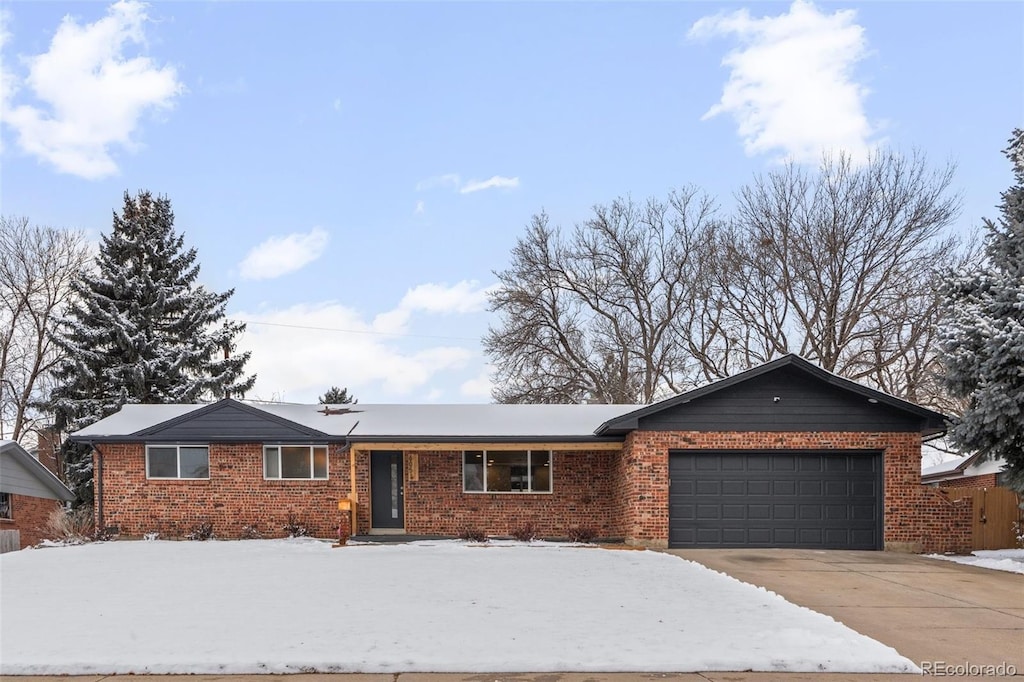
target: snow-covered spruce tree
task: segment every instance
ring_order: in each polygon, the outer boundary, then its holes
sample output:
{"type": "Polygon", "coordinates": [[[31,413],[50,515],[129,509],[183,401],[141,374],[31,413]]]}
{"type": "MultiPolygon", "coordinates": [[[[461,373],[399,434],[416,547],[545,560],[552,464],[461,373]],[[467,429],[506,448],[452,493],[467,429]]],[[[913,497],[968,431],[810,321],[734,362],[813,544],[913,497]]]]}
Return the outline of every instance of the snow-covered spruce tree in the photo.
{"type": "Polygon", "coordinates": [[[1024,492],[1024,130],[1015,129],[1005,152],[1013,166],[1015,184],[1003,193],[998,221],[985,220],[986,237],[984,261],[974,269],[953,274],[944,290],[952,321],[941,341],[948,389],[953,393],[968,399],[968,406],[951,432],[954,443],[965,452],[981,452],[985,457],[1006,459],[1009,485],[1024,492]]]}
{"type": "MultiPolygon", "coordinates": [[[[143,191],[134,197],[125,192],[122,214],[114,213],[112,233],[102,236],[95,270],[82,273],[72,284],[74,298],[53,336],[68,358],[56,370],[56,387],[50,398],[56,426],[63,431],[75,431],[117,411],[127,403],[188,403],[231,395],[239,396],[252,387],[256,377],[243,374],[250,353],[234,354],[235,339],[245,325],[225,320],[225,307],[234,290],[216,294],[196,283],[200,269],[195,248],[183,248],[183,236],[175,234],[170,200],[143,191]]],[[[92,463],[88,448],[65,442],[64,453],[69,483],[83,503],[92,501],[92,463]]]]}

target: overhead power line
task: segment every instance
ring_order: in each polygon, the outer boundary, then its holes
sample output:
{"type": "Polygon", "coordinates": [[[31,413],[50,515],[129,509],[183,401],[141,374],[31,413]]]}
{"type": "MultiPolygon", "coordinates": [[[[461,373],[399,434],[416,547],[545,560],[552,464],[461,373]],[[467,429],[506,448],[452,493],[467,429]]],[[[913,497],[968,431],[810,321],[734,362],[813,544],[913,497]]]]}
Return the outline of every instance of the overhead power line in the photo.
{"type": "Polygon", "coordinates": [[[233,318],[227,318],[232,321],[249,325],[257,325],[323,331],[380,336],[385,336],[405,338],[416,338],[438,340],[453,340],[479,342],[479,338],[433,335],[361,330],[280,323],[266,322],[233,318]]]}

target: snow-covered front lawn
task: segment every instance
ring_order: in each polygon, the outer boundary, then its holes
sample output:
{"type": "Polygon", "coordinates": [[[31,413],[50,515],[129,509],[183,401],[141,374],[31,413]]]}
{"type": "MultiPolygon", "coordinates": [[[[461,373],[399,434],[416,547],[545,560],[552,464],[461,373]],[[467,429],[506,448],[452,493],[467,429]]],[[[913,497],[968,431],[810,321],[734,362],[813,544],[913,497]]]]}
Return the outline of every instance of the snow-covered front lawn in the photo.
{"type": "Polygon", "coordinates": [[[334,547],[322,542],[298,539],[211,542],[127,541],[19,551],[0,555],[0,674],[34,674],[354,672],[665,671],[740,670],[782,671],[917,672],[916,666],[893,649],[857,633],[826,616],[792,604],[772,593],[668,554],[539,543],[474,545],[450,542],[334,547]]]}
{"type": "Polygon", "coordinates": [[[1024,549],[1005,549],[1001,550],[977,550],[968,556],[942,555],[927,555],[931,558],[941,559],[986,568],[1024,574],[1024,549]]]}

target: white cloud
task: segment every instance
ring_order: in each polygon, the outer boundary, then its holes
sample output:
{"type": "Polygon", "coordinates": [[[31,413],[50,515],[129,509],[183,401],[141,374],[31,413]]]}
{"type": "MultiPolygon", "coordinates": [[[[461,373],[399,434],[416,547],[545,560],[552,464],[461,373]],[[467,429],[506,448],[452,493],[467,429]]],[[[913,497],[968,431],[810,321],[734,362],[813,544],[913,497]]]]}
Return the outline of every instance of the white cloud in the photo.
{"type": "Polygon", "coordinates": [[[368,322],[357,312],[336,302],[298,304],[285,309],[259,312],[237,312],[232,318],[269,324],[249,324],[239,343],[239,351],[253,351],[246,370],[257,373],[257,384],[248,397],[311,403],[331,385],[346,386],[358,399],[369,390],[378,395],[401,397],[421,393],[446,374],[463,370],[478,355],[478,351],[440,340],[424,348],[406,350],[400,337],[389,337],[381,332],[403,332],[405,326],[389,329],[378,322],[386,313],[368,322]]]}
{"type": "Polygon", "coordinates": [[[461,194],[466,194],[484,190],[497,188],[510,189],[517,188],[520,183],[518,177],[507,177],[495,175],[486,180],[471,180],[463,182],[460,174],[454,173],[448,173],[423,180],[417,183],[416,190],[421,191],[438,188],[450,188],[461,194]]]}
{"type": "Polygon", "coordinates": [[[863,103],[868,90],[853,79],[854,66],[867,55],[867,41],[862,27],[855,23],[855,11],[839,10],[830,14],[818,10],[810,1],[795,0],[787,13],[774,17],[752,18],[747,10],[701,18],[690,28],[689,37],[696,39],[734,36],[741,45],[725,56],[722,63],[732,71],[720,99],[702,118],[706,119],[728,112],[735,119],[747,155],[781,152],[784,157],[800,162],[818,162],[823,152],[843,150],[856,159],[865,160],[873,146],[872,138],[876,132],[865,115],[863,103]]]}
{"type": "Polygon", "coordinates": [[[408,290],[398,308],[413,311],[421,311],[438,314],[447,314],[451,313],[464,314],[482,311],[486,308],[488,295],[495,286],[481,288],[476,280],[463,280],[451,286],[431,283],[422,284],[408,290]]]}
{"type": "Polygon", "coordinates": [[[492,365],[486,365],[478,376],[462,383],[460,387],[460,394],[467,398],[482,400],[488,400],[491,398],[493,385],[491,379],[494,369],[492,365]]]}
{"type": "Polygon", "coordinates": [[[476,280],[464,280],[452,285],[429,283],[421,284],[408,290],[395,309],[377,315],[374,319],[373,326],[376,331],[391,333],[403,333],[414,312],[421,312],[432,314],[467,314],[480,312],[486,309],[489,293],[498,285],[482,288],[476,280]]]}
{"type": "Polygon", "coordinates": [[[510,178],[496,175],[487,180],[482,181],[476,180],[469,181],[459,189],[460,193],[465,194],[493,188],[505,188],[507,189],[519,187],[519,177],[514,177],[510,178]]]}
{"type": "Polygon", "coordinates": [[[341,98],[334,98],[332,105],[335,112],[340,112],[342,108],[342,102],[341,98]]]}
{"type": "Polygon", "coordinates": [[[417,215],[422,215],[426,212],[425,206],[425,202],[421,200],[418,200],[415,205],[414,214],[417,215]]]}
{"type": "Polygon", "coordinates": [[[321,227],[315,227],[308,233],[294,233],[281,237],[272,237],[251,249],[239,266],[240,274],[243,279],[259,280],[264,279],[272,279],[295,271],[314,261],[322,255],[329,241],[329,234],[321,227]]]}
{"type": "MultiPolygon", "coordinates": [[[[51,164],[59,171],[90,179],[102,178],[117,173],[117,165],[111,154],[111,148],[117,146],[131,150],[136,147],[132,138],[144,114],[155,109],[169,109],[184,89],[173,66],[159,66],[147,57],[125,55],[127,45],[145,46],[146,5],[136,0],[120,0],[108,8],[107,15],[94,23],[81,25],[71,16],[65,16],[53,37],[48,52],[22,59],[29,69],[24,84],[44,106],[20,105],[4,111],[3,120],[16,131],[19,148],[51,164]]],[[[5,81],[3,90],[13,87],[5,81]]]]}

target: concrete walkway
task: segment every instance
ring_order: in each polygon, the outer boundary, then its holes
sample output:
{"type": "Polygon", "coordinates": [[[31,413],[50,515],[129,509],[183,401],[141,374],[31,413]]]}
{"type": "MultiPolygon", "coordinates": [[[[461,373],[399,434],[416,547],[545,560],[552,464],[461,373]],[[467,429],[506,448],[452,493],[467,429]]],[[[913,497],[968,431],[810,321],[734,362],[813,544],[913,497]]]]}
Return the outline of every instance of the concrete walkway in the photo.
{"type": "Polygon", "coordinates": [[[749,583],[767,588],[794,603],[828,615],[863,634],[892,647],[923,668],[929,663],[1013,666],[1019,675],[1024,675],[1024,575],[963,565],[914,555],[889,552],[790,550],[736,550],[668,550],[671,554],[691,560],[749,583]]]}

